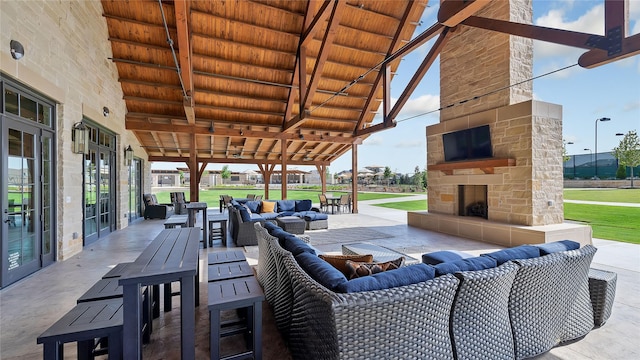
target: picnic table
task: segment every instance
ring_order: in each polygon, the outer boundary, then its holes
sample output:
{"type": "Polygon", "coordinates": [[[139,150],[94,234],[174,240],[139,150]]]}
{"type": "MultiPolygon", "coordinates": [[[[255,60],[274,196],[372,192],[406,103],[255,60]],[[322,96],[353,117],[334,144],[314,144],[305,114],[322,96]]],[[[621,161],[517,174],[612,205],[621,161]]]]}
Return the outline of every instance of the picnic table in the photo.
{"type": "Polygon", "coordinates": [[[140,292],[142,286],[163,284],[180,281],[181,339],[181,348],[182,360],[195,359],[195,307],[197,298],[198,266],[200,231],[199,227],[165,229],[147,246],[134,262],[128,265],[125,271],[119,279],[119,284],[123,286],[123,355],[125,360],[134,359],[142,359],[142,340],[140,331],[143,313],[140,292]]]}

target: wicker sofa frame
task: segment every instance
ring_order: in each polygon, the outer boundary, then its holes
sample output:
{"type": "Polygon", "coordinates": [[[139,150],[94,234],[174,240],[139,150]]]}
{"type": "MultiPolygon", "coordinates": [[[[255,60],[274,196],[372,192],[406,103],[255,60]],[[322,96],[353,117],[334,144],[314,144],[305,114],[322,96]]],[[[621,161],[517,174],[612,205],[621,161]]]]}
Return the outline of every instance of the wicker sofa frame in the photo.
{"type": "Polygon", "coordinates": [[[336,293],[319,284],[300,267],[291,253],[281,247],[277,238],[272,236],[260,224],[254,224],[259,246],[258,279],[264,289],[266,299],[273,308],[276,324],[295,359],[366,359],[375,358],[458,359],[480,358],[493,359],[520,359],[538,355],[561,343],[581,338],[594,327],[594,319],[599,317],[591,310],[600,305],[591,303],[588,282],[589,266],[596,249],[589,245],[577,250],[563,252],[532,259],[511,261],[492,269],[449,274],[407,286],[355,293],[336,293]]]}

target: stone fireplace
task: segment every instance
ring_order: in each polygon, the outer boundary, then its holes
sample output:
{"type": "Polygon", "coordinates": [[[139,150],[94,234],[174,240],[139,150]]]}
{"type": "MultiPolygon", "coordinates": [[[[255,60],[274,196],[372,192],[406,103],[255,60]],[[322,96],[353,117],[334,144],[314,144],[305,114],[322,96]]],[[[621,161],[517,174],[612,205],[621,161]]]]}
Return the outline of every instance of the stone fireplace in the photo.
{"type": "MultiPolygon", "coordinates": [[[[470,27],[458,26],[448,39],[440,54],[440,123],[426,127],[428,187],[428,212],[408,212],[408,225],[507,246],[570,239],[586,244],[591,242],[591,229],[587,226],[563,223],[562,106],[533,100],[532,82],[525,80],[533,78],[533,40],[470,27]],[[444,161],[443,134],[477,127],[489,125],[492,154],[491,158],[457,161],[444,161]],[[486,189],[486,199],[474,199],[473,203],[486,202],[486,211],[480,204],[467,204],[467,188],[472,189],[486,189]],[[487,216],[458,216],[470,205],[487,216]]],[[[476,14],[523,23],[531,23],[533,16],[531,2],[508,0],[490,2],[476,14]]]]}

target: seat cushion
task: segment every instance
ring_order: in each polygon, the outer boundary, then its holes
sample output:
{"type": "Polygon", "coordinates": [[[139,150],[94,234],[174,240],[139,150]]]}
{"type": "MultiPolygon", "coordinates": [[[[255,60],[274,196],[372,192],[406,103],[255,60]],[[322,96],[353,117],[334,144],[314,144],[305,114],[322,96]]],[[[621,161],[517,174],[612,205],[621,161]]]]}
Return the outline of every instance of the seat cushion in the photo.
{"type": "Polygon", "coordinates": [[[308,211],[304,212],[300,212],[299,214],[301,214],[303,218],[307,221],[323,220],[327,220],[328,219],[328,215],[323,213],[312,211],[308,211]]]}
{"type": "MultiPolygon", "coordinates": [[[[285,232],[285,236],[283,240],[281,240],[282,247],[286,250],[290,252],[295,256],[301,253],[305,252],[313,254],[315,256],[316,252],[313,248],[303,241],[294,235],[285,232]]],[[[273,236],[277,236],[272,234],[273,236]]],[[[322,261],[322,259],[318,259],[322,261]]]]}
{"type": "Polygon", "coordinates": [[[459,260],[472,257],[472,255],[464,252],[453,250],[444,250],[423,254],[422,257],[422,262],[426,264],[432,265],[436,265],[441,263],[459,260]]]}
{"type": "Polygon", "coordinates": [[[560,240],[562,241],[550,242],[552,243],[539,244],[533,245],[540,249],[540,256],[542,256],[557,252],[572,250],[577,250],[581,245],[577,242],[569,240],[560,240]]]}
{"type": "Polygon", "coordinates": [[[480,257],[475,257],[446,262],[441,263],[434,266],[435,270],[436,276],[440,276],[445,274],[458,272],[465,271],[472,271],[488,269],[493,268],[497,266],[497,261],[493,258],[486,256],[478,256],[480,257]]]}
{"type": "Polygon", "coordinates": [[[522,259],[528,259],[540,256],[540,251],[537,247],[529,245],[523,245],[515,247],[501,250],[486,254],[480,255],[494,258],[497,262],[497,265],[501,265],[506,262],[511,260],[522,259]]]}
{"type": "Polygon", "coordinates": [[[298,212],[308,211],[311,210],[312,206],[312,201],[307,199],[308,200],[296,200],[295,203],[295,211],[298,212]]]}
{"type": "Polygon", "coordinates": [[[277,203],[277,212],[290,212],[292,213],[296,211],[295,208],[295,200],[278,200],[277,203]]]}
{"type": "Polygon", "coordinates": [[[302,252],[294,257],[302,269],[320,284],[333,291],[341,284],[348,282],[344,274],[331,265],[314,254],[306,252],[302,252]]]}
{"type": "Polygon", "coordinates": [[[413,284],[433,279],[435,276],[435,272],[434,268],[425,264],[417,264],[402,267],[391,271],[387,271],[369,276],[362,277],[351,280],[347,282],[341,283],[336,286],[336,292],[347,293],[369,291],[385,289],[413,284]]]}

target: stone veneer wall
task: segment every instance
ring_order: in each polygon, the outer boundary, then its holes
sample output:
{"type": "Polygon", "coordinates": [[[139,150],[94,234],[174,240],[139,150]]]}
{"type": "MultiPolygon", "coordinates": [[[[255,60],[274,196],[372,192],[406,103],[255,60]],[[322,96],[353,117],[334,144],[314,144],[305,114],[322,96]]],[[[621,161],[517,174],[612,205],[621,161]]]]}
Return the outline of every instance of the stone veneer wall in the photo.
{"type": "MultiPolygon", "coordinates": [[[[440,121],[445,121],[462,116],[517,103],[532,99],[532,82],[525,82],[509,88],[509,86],[523,81],[532,77],[533,57],[533,41],[529,39],[461,25],[456,28],[440,54],[440,105],[444,108],[440,113],[440,121]],[[462,104],[458,103],[465,100],[470,100],[462,104]],[[457,106],[446,107],[452,104],[457,106]]],[[[477,16],[494,18],[524,23],[532,23],[532,7],[531,0],[493,1],[478,12],[477,16]]]]}
{"type": "MultiPolygon", "coordinates": [[[[71,152],[71,128],[85,117],[117,134],[116,161],[116,188],[117,197],[116,228],[127,227],[128,189],[128,172],[123,159],[125,146],[131,145],[136,156],[147,159],[134,135],[125,129],[124,118],[126,111],[116,66],[109,58],[112,54],[105,20],[102,16],[102,7],[100,1],[1,1],[0,9],[0,71],[28,87],[37,91],[57,102],[56,127],[57,221],[55,226],[57,239],[57,260],[64,260],[80,252],[83,246],[82,156],[71,152]],[[11,58],[9,51],[9,42],[13,39],[21,42],[25,49],[25,56],[17,61],[11,58]],[[102,115],[103,105],[111,109],[108,118],[102,115]],[[73,233],[78,233],[80,237],[73,239],[73,233]]],[[[145,162],[144,174],[150,174],[149,163],[145,162]]],[[[149,188],[150,175],[146,177],[144,187],[149,188]]]]}
{"type": "Polygon", "coordinates": [[[515,166],[494,168],[494,174],[487,174],[479,168],[454,170],[453,175],[447,175],[438,170],[428,170],[428,203],[429,212],[449,215],[457,215],[458,194],[458,185],[488,185],[488,220],[502,223],[531,226],[557,224],[563,221],[562,191],[563,185],[562,176],[561,137],[562,131],[561,106],[537,101],[528,101],[464,116],[427,127],[427,166],[444,162],[442,139],[443,133],[484,125],[490,125],[494,158],[515,158],[515,166]]]}

